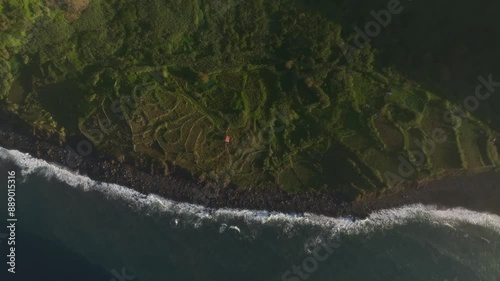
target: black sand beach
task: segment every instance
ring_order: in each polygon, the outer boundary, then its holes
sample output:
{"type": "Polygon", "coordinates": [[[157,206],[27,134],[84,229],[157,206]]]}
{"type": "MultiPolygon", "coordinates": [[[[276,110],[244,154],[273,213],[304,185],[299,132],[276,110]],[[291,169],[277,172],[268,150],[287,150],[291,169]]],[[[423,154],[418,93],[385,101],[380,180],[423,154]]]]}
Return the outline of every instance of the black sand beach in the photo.
{"type": "MultiPolygon", "coordinates": [[[[492,171],[479,172],[470,175],[465,171],[459,171],[445,175],[437,179],[419,182],[407,182],[380,195],[369,194],[362,198],[354,201],[334,191],[322,192],[307,192],[290,194],[276,188],[256,189],[242,189],[232,185],[226,186],[222,184],[208,181],[201,183],[187,172],[180,169],[166,177],[161,170],[146,171],[139,169],[132,163],[121,162],[97,153],[85,157],[81,157],[77,168],[78,172],[98,181],[114,183],[134,189],[144,194],[156,194],[180,202],[194,203],[212,208],[231,208],[276,211],[287,213],[302,213],[307,212],[332,216],[351,216],[361,218],[365,217],[374,210],[386,209],[418,203],[449,207],[462,207],[477,211],[500,214],[500,206],[498,202],[500,195],[500,173],[492,171]]],[[[74,161],[74,157],[65,150],[66,144],[60,144],[55,141],[48,141],[30,134],[27,126],[8,113],[2,111],[0,127],[0,146],[9,149],[14,149],[65,167],[69,161],[74,161]]]]}

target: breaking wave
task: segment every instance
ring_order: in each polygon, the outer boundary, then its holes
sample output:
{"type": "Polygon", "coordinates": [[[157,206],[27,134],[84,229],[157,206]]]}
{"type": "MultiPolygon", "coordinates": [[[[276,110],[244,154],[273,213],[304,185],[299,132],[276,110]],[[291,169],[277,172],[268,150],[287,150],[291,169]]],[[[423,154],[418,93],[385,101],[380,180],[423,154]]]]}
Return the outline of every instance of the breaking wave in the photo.
{"type": "Polygon", "coordinates": [[[369,215],[366,219],[354,221],[349,218],[335,218],[308,213],[300,214],[287,214],[276,212],[234,209],[213,209],[193,204],[176,202],[156,195],[145,195],[131,189],[115,184],[98,182],[60,166],[33,157],[28,154],[13,150],[9,150],[0,147],[0,159],[12,162],[20,168],[23,178],[32,175],[38,175],[57,180],[84,191],[98,191],[108,198],[112,199],[123,200],[131,207],[146,214],[161,213],[175,216],[175,226],[181,223],[188,223],[195,227],[199,227],[205,220],[221,224],[220,232],[230,229],[239,232],[257,225],[278,225],[287,233],[292,233],[295,227],[311,227],[335,234],[361,234],[384,230],[388,230],[400,225],[417,222],[454,227],[461,225],[473,225],[486,227],[500,234],[500,216],[492,214],[475,212],[461,208],[441,209],[436,206],[428,206],[417,204],[391,209],[376,211],[369,215]],[[238,227],[225,225],[230,221],[243,223],[238,227]]]}

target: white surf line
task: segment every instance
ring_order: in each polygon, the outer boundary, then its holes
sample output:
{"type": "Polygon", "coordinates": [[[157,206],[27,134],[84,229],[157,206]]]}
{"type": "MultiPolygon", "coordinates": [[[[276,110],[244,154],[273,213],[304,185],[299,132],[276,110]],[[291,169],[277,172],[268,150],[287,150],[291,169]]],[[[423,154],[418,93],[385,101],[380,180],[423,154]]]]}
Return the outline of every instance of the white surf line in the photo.
{"type": "Polygon", "coordinates": [[[241,231],[239,227],[231,225],[230,227],[229,225],[229,229],[233,230],[239,233],[241,233],[241,231]]]}
{"type": "MultiPolygon", "coordinates": [[[[13,162],[22,169],[21,173],[24,177],[34,174],[40,174],[50,179],[54,178],[76,188],[80,188],[86,191],[99,191],[112,198],[119,198],[128,201],[131,206],[144,210],[150,209],[154,206],[164,212],[176,215],[189,215],[199,220],[207,219],[221,223],[231,219],[243,220],[247,225],[255,223],[260,224],[281,225],[285,231],[297,226],[303,225],[320,227],[333,233],[356,234],[368,233],[378,230],[390,229],[396,226],[416,221],[427,223],[437,222],[441,224],[453,227],[459,224],[468,224],[486,227],[500,233],[500,217],[493,214],[475,212],[462,208],[440,209],[435,206],[425,206],[421,204],[410,205],[392,209],[376,211],[363,220],[353,221],[347,218],[335,218],[308,213],[300,215],[275,212],[233,209],[211,209],[193,204],[176,202],[156,195],[144,195],[134,190],[118,185],[98,182],[62,167],[47,162],[16,150],[9,150],[0,147],[0,159],[9,160],[13,162]]],[[[200,220],[195,224],[199,226],[200,220]]]]}

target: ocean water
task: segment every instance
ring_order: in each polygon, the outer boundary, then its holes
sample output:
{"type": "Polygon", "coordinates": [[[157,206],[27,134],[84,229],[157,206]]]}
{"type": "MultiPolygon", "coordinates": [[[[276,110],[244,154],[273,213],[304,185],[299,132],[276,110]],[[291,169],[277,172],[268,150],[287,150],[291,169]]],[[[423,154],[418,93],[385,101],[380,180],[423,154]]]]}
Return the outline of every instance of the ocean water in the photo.
{"type": "Polygon", "coordinates": [[[376,212],[364,220],[353,221],[348,218],[333,218],[311,214],[289,214],[244,210],[211,210],[195,205],[178,203],[151,195],[145,196],[124,187],[98,182],[22,153],[0,148],[0,173],[5,179],[0,188],[1,207],[0,251],[2,258],[0,280],[47,281],[64,280],[135,281],[258,280],[312,280],[327,281],[342,280],[363,281],[418,280],[461,281],[500,280],[500,217],[492,214],[479,213],[463,209],[440,209],[434,206],[415,205],[376,212]],[[7,253],[6,220],[7,170],[17,170],[16,218],[16,274],[7,273],[5,258],[7,253]]]}

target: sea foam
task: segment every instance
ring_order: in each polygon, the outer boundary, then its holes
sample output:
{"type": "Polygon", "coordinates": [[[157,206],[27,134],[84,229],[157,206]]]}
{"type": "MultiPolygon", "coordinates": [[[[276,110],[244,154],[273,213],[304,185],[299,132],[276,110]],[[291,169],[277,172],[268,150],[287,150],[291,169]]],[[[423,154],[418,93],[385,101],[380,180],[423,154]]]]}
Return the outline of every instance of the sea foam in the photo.
{"type": "MultiPolygon", "coordinates": [[[[21,169],[21,174],[23,178],[36,174],[63,182],[72,187],[81,189],[85,191],[99,191],[107,197],[126,201],[130,207],[138,209],[147,213],[151,211],[170,214],[191,221],[195,227],[199,227],[205,219],[225,226],[222,231],[226,229],[228,221],[240,221],[245,224],[231,228],[243,231],[256,225],[273,225],[278,226],[286,232],[290,232],[296,227],[316,227],[334,234],[360,234],[389,229],[412,222],[417,222],[450,226],[454,227],[461,224],[475,225],[485,227],[500,234],[500,217],[494,214],[474,212],[463,208],[441,209],[436,206],[429,206],[417,204],[391,209],[375,211],[369,215],[366,219],[353,221],[348,218],[335,218],[310,213],[298,214],[287,214],[276,212],[234,209],[213,209],[193,204],[177,202],[154,195],[145,195],[131,189],[115,184],[98,182],[78,173],[15,150],[9,150],[0,147],[0,159],[12,162],[21,169]]],[[[179,224],[179,219],[175,218],[175,225],[179,224]]]]}

